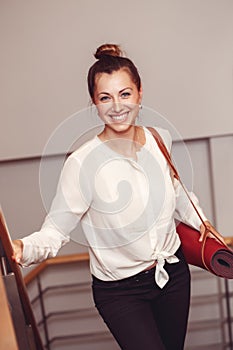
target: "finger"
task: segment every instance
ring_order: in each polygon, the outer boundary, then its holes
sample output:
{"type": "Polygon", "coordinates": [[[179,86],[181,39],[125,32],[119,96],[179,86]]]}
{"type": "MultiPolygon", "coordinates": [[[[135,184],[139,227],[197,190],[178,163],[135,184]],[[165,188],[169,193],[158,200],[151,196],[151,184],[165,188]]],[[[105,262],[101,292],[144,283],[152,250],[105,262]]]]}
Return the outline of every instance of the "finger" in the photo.
{"type": "Polygon", "coordinates": [[[199,243],[200,242],[202,242],[204,238],[205,234],[205,230],[201,230],[200,233],[199,243]]]}
{"type": "Polygon", "coordinates": [[[215,238],[217,239],[225,245],[226,244],[224,239],[218,232],[214,232],[215,234],[215,238]]]}
{"type": "Polygon", "coordinates": [[[20,263],[22,256],[22,251],[20,243],[21,242],[15,241],[13,242],[12,243],[13,249],[12,260],[18,263],[20,263]]]}
{"type": "Polygon", "coordinates": [[[226,244],[224,239],[222,235],[212,226],[209,230],[208,237],[209,237],[216,240],[220,242],[224,245],[226,244]]]}
{"type": "Polygon", "coordinates": [[[199,242],[202,242],[204,238],[206,230],[205,226],[202,224],[200,228],[200,235],[199,242]]]}
{"type": "Polygon", "coordinates": [[[14,253],[12,256],[12,260],[16,262],[16,263],[20,263],[21,259],[21,254],[19,253],[14,253]]]}

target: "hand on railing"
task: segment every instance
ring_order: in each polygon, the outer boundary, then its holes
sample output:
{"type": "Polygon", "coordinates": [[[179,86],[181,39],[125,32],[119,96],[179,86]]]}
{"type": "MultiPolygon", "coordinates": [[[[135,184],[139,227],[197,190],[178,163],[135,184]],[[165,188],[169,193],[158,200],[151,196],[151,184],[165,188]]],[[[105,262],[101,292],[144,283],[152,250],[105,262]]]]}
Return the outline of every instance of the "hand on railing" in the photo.
{"type": "Polygon", "coordinates": [[[12,243],[14,254],[13,252],[12,259],[15,261],[20,264],[22,258],[23,252],[23,244],[22,240],[16,239],[18,240],[13,240],[12,243]]]}

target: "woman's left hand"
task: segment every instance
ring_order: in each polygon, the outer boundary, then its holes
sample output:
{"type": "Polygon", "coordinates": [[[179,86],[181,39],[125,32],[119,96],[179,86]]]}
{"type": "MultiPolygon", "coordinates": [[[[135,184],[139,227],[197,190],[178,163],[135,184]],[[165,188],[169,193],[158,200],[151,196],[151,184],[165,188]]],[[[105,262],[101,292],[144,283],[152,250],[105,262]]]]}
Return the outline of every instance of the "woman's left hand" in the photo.
{"type": "Polygon", "coordinates": [[[207,235],[207,237],[213,238],[217,239],[218,238],[220,242],[221,242],[225,245],[226,244],[224,239],[222,235],[215,229],[209,221],[205,221],[205,225],[203,224],[201,224],[200,229],[200,237],[199,241],[201,242],[203,241],[206,229],[206,228],[210,231],[207,235]],[[204,226],[206,225],[206,227],[204,226]]]}

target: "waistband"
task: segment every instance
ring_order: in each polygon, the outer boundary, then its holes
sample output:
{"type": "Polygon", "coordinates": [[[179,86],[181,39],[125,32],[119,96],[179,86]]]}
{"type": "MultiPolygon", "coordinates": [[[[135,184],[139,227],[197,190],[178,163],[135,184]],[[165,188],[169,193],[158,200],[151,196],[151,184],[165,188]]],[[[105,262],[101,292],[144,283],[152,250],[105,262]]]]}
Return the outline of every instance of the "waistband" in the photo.
{"type": "Polygon", "coordinates": [[[154,278],[155,273],[156,265],[152,267],[152,268],[144,270],[132,276],[124,278],[124,279],[117,280],[105,281],[99,279],[93,275],[92,276],[93,281],[93,285],[97,285],[108,288],[119,287],[128,285],[132,283],[136,283],[145,281],[146,280],[151,276],[154,278]]]}
{"type": "MultiPolygon", "coordinates": [[[[156,267],[156,261],[155,264],[154,264],[146,269],[132,276],[124,278],[125,279],[115,280],[105,281],[99,279],[93,275],[92,274],[93,286],[100,286],[104,288],[123,287],[132,283],[136,283],[150,280],[150,277],[154,277],[152,278],[154,279],[156,267]]],[[[175,254],[181,261],[183,257],[183,255],[182,251],[180,246],[175,254]]]]}

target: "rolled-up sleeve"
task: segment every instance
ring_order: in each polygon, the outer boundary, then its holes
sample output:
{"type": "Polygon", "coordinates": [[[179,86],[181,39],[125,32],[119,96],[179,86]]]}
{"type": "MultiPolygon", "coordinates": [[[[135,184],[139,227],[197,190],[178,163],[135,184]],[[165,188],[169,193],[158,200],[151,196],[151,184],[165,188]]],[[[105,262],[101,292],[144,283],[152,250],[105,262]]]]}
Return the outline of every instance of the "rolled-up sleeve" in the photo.
{"type": "Polygon", "coordinates": [[[82,180],[80,184],[80,175],[83,170],[79,161],[75,157],[70,156],[65,163],[60,177],[56,193],[50,209],[40,230],[22,238],[23,246],[23,256],[21,262],[23,266],[28,266],[34,263],[40,262],[50,257],[54,257],[62,246],[70,241],[70,234],[81,219],[84,213],[88,210],[91,199],[90,192],[88,188],[88,183],[84,181],[85,176],[82,176],[82,180]]]}

